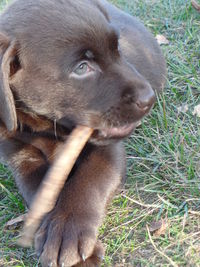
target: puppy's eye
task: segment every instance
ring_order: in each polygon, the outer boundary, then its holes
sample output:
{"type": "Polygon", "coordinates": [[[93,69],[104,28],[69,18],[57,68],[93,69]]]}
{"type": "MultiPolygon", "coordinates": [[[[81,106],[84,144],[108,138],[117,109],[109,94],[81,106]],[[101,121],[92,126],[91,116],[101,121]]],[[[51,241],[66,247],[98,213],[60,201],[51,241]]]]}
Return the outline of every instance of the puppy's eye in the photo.
{"type": "Polygon", "coordinates": [[[74,71],[74,73],[80,76],[85,74],[91,71],[91,69],[87,63],[85,62],[83,63],[81,63],[74,71]]]}

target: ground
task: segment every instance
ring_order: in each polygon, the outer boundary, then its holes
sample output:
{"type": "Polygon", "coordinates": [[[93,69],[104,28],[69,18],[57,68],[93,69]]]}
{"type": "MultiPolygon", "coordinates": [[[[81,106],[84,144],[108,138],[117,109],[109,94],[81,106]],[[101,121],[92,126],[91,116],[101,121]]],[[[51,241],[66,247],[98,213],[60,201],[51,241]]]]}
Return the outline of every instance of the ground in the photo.
{"type": "MultiPolygon", "coordinates": [[[[161,267],[173,266],[200,267],[200,261],[200,126],[200,118],[192,112],[200,102],[200,13],[193,9],[189,0],[130,0],[111,0],[117,5],[129,13],[139,17],[155,36],[159,34],[163,35],[168,39],[169,44],[161,46],[167,61],[168,69],[168,81],[164,92],[158,99],[157,103],[150,116],[145,119],[137,130],[126,142],[128,165],[127,181],[124,189],[117,194],[112,203],[108,208],[108,213],[98,235],[107,247],[105,260],[102,266],[128,267],[134,266],[161,267]],[[160,227],[155,227],[155,222],[162,222],[160,227]]],[[[41,266],[32,249],[26,250],[16,246],[16,239],[19,232],[15,227],[5,228],[6,222],[25,212],[24,204],[15,187],[12,176],[5,166],[0,166],[0,173],[1,198],[0,209],[0,266],[31,267],[41,266]]],[[[0,0],[0,7],[2,10],[9,1],[0,0]]]]}

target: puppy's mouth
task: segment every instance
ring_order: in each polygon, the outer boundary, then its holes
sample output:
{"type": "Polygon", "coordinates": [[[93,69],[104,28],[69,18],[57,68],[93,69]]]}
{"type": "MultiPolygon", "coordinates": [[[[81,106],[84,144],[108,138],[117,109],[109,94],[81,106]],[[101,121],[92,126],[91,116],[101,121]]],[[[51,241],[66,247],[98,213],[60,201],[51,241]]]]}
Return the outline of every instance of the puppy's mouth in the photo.
{"type": "Polygon", "coordinates": [[[140,125],[140,121],[139,121],[119,127],[109,127],[101,129],[96,130],[94,134],[95,135],[97,136],[94,136],[98,138],[109,139],[119,139],[124,138],[130,135],[135,128],[140,125]]]}

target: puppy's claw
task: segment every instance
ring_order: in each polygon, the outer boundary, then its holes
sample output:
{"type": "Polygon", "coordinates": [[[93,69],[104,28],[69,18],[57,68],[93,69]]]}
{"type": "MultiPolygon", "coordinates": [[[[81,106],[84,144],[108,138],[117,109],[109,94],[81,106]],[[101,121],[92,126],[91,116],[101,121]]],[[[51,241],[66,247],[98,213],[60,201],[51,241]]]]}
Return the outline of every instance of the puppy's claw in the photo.
{"type": "Polygon", "coordinates": [[[102,261],[104,261],[105,257],[104,256],[100,256],[99,259],[102,261]]]}
{"type": "Polygon", "coordinates": [[[84,254],[82,254],[81,257],[84,262],[86,261],[86,258],[84,254]]]}
{"type": "Polygon", "coordinates": [[[104,255],[104,251],[99,251],[95,253],[97,254],[96,255],[99,259],[99,260],[103,261],[105,259],[104,255]]]}

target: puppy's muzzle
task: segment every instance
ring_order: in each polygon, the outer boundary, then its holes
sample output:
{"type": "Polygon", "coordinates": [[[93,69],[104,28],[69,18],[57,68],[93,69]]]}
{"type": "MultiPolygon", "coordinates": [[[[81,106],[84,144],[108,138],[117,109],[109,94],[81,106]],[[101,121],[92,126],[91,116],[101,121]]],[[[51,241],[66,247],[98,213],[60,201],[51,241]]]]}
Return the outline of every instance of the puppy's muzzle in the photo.
{"type": "Polygon", "coordinates": [[[111,126],[106,127],[100,130],[100,135],[105,138],[123,138],[131,134],[132,131],[139,125],[142,118],[149,113],[155,102],[156,98],[154,91],[148,82],[144,82],[138,86],[136,91],[133,85],[127,86],[123,91],[120,102],[114,107],[110,109],[106,112],[104,117],[105,121],[109,121],[111,126]]]}

